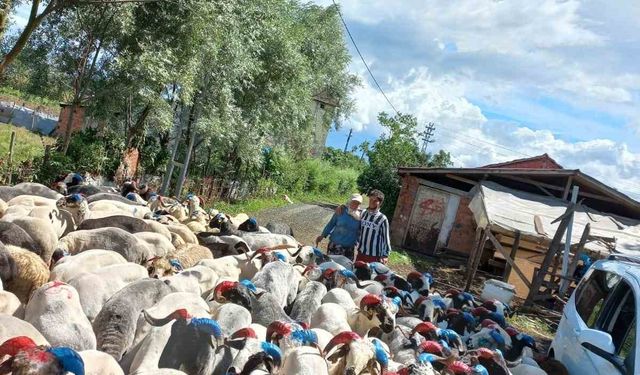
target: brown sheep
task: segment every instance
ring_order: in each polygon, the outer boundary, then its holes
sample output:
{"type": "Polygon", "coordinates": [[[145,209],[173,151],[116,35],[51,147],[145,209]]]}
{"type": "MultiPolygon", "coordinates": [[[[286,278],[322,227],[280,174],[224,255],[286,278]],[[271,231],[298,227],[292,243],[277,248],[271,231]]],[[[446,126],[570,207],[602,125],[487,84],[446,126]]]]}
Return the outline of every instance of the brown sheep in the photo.
{"type": "Polygon", "coordinates": [[[157,257],[149,259],[147,265],[147,269],[151,278],[158,278],[166,276],[170,276],[180,271],[194,266],[203,259],[213,259],[211,251],[207,248],[203,246],[194,244],[188,244],[162,257],[157,257]]]}
{"type": "Polygon", "coordinates": [[[49,269],[43,260],[36,254],[25,249],[18,247],[6,245],[5,249],[14,261],[17,268],[17,274],[5,285],[5,289],[15,294],[22,303],[27,303],[32,292],[49,281],[49,269]]]}

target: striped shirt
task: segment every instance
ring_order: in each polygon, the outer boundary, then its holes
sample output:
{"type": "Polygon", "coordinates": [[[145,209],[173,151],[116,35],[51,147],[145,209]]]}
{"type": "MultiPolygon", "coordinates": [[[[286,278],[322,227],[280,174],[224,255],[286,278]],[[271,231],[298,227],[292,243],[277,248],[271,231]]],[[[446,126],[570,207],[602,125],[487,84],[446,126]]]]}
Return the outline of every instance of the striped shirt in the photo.
{"type": "Polygon", "coordinates": [[[373,212],[365,209],[361,217],[361,228],[359,238],[359,252],[365,255],[380,257],[388,257],[391,250],[389,231],[389,223],[387,217],[379,211],[373,212]]]}

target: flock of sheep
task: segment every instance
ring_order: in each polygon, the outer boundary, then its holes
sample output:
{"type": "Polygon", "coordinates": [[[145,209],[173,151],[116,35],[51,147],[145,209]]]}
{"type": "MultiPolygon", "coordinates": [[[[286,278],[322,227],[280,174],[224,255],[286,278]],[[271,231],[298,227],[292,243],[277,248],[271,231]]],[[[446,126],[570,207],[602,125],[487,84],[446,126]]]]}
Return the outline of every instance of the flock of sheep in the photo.
{"type": "Polygon", "coordinates": [[[516,374],[547,374],[533,359],[535,340],[509,326],[504,316],[509,309],[498,301],[477,302],[473,296],[455,289],[436,294],[430,274],[413,272],[404,279],[380,263],[354,263],[342,256],[327,256],[317,249],[297,243],[287,224],[269,224],[270,232],[245,215],[234,218],[203,210],[199,198],[190,194],[183,202],[157,196],[147,202],[136,196],[126,199],[117,193],[94,187],[76,186],[61,194],[40,184],[26,183],[0,189],[0,374],[268,374],[516,374]]]}

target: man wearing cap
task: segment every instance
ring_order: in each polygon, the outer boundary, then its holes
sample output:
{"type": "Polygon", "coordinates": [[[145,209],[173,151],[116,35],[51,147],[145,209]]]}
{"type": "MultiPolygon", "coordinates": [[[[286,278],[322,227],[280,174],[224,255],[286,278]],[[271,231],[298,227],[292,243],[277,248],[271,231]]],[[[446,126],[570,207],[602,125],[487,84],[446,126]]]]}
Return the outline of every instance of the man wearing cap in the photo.
{"type": "Polygon", "coordinates": [[[327,249],[328,255],[342,255],[352,260],[354,259],[354,251],[358,239],[360,228],[360,217],[361,213],[360,206],[363,197],[359,194],[353,194],[350,198],[345,207],[339,212],[336,211],[329,222],[325,227],[321,235],[316,238],[316,246],[325,238],[329,236],[329,244],[327,249]]]}

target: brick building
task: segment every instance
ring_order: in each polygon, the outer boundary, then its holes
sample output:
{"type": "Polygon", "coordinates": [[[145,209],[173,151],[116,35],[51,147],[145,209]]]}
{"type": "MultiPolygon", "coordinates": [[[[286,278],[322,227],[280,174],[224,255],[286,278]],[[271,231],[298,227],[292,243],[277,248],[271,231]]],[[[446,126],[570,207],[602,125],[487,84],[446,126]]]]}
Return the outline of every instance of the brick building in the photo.
{"type": "MultiPolygon", "coordinates": [[[[528,200],[551,199],[551,205],[559,206],[569,201],[572,186],[579,186],[579,200],[592,211],[604,213],[627,220],[640,220],[640,203],[578,170],[565,169],[545,153],[544,155],[476,168],[401,168],[397,171],[401,175],[402,185],[391,227],[392,246],[430,255],[439,255],[448,253],[459,256],[469,256],[475,247],[478,227],[471,204],[485,183],[501,187],[517,195],[521,192],[528,200]]],[[[535,234],[521,243],[516,262],[531,276],[534,272],[534,268],[546,250],[549,233],[535,234]]],[[[505,259],[493,251],[487,251],[481,266],[500,274],[497,268],[504,267],[505,259]]],[[[496,235],[506,248],[514,243],[513,233],[505,229],[496,235]]],[[[512,274],[509,281],[519,286],[512,274]]],[[[552,228],[547,224],[547,231],[553,236],[552,228]]],[[[519,294],[525,292],[520,284],[519,294]]]]}

